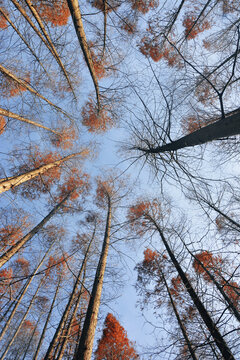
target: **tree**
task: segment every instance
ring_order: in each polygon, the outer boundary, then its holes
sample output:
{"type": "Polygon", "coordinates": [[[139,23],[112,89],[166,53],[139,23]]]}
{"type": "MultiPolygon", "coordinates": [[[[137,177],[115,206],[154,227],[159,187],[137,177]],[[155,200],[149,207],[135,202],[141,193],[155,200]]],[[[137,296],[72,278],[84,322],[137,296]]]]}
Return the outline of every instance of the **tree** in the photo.
{"type": "Polygon", "coordinates": [[[231,351],[210,315],[209,314],[203,303],[192,286],[191,282],[186,275],[181,266],[175,255],[171,249],[169,245],[161,227],[157,222],[156,216],[164,216],[161,213],[163,209],[159,208],[157,202],[155,201],[151,203],[144,203],[143,207],[141,202],[130,208],[130,213],[129,217],[132,222],[135,217],[137,222],[137,226],[141,226],[144,229],[148,224],[153,225],[154,228],[158,233],[167,252],[169,257],[177,272],[180,278],[191,298],[199,313],[202,319],[209,331],[221,353],[224,359],[235,359],[231,351]]]}
{"type": "Polygon", "coordinates": [[[99,260],[91,293],[88,307],[84,323],[75,358],[80,358],[86,360],[90,360],[92,352],[94,338],[97,322],[98,313],[100,305],[101,296],[104,276],[107,260],[110,238],[111,223],[112,213],[112,196],[113,190],[110,184],[106,181],[102,181],[98,180],[97,197],[100,203],[101,204],[107,206],[107,215],[106,224],[102,248],[99,260]]]}
{"type": "Polygon", "coordinates": [[[106,317],[104,324],[103,334],[101,338],[98,342],[98,346],[95,355],[95,359],[98,360],[106,359],[107,360],[116,360],[114,359],[129,360],[138,359],[139,357],[134,349],[133,345],[128,339],[127,334],[125,330],[113,315],[109,313],[106,317]]]}
{"type": "MultiPolygon", "coordinates": [[[[13,188],[25,182],[33,179],[38,176],[47,172],[48,180],[50,184],[60,176],[60,171],[58,167],[66,161],[78,155],[85,156],[88,151],[87,149],[75,154],[69,155],[59,160],[57,154],[48,154],[43,157],[41,153],[36,155],[36,161],[34,161],[35,168],[18,175],[4,179],[0,179],[0,192],[4,192],[13,188]]],[[[25,167],[29,165],[27,163],[25,167]]]]}

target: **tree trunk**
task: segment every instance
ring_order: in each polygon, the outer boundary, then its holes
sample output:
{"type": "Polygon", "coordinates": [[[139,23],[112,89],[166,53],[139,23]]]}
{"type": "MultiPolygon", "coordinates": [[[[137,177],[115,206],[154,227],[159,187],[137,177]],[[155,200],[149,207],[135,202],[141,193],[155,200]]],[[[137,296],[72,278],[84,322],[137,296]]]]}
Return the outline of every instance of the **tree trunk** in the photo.
{"type": "Polygon", "coordinates": [[[167,282],[163,273],[161,273],[165,285],[170,299],[171,304],[178,322],[179,326],[181,330],[189,351],[193,360],[198,360],[198,358],[195,353],[193,349],[192,345],[187,333],[185,326],[180,317],[178,311],[176,307],[170,291],[168,286],[167,282]]]}
{"type": "Polygon", "coordinates": [[[69,192],[60,203],[56,205],[46,217],[37,225],[26,235],[8,250],[0,257],[0,268],[16,254],[27,242],[31,240],[36,233],[41,229],[43,228],[43,227],[61,207],[69,197],[70,196],[72,192],[69,192]]]}
{"type": "Polygon", "coordinates": [[[172,142],[155,148],[150,147],[148,148],[135,147],[136,150],[142,151],[146,153],[153,153],[151,154],[161,153],[169,151],[175,151],[186,147],[190,147],[206,143],[215,140],[222,138],[225,138],[240,134],[240,111],[238,111],[231,115],[217,121],[191,133],[183,137],[178,140],[172,142]]]}
{"type": "Polygon", "coordinates": [[[2,65],[0,63],[0,70],[2,73],[3,74],[8,77],[12,80],[16,82],[17,84],[25,89],[26,89],[33,94],[43,100],[48,104],[53,107],[60,112],[70,119],[72,120],[71,116],[68,114],[58,106],[46,98],[37,91],[30,86],[27,82],[19,78],[15,75],[9,70],[2,65]]]}
{"type": "Polygon", "coordinates": [[[1,360],[5,359],[6,356],[11,346],[18,334],[29,312],[32,306],[40,288],[41,287],[43,282],[45,278],[44,276],[39,283],[39,284],[31,300],[23,317],[15,332],[7,346],[5,350],[0,359],[1,360]]]}
{"type": "Polygon", "coordinates": [[[82,20],[81,12],[79,6],[78,0],[67,0],[68,5],[72,18],[76,33],[78,37],[81,48],[88,68],[89,70],[94,84],[96,95],[98,106],[98,110],[100,110],[100,98],[98,82],[91,55],[89,50],[85,33],[82,20]]]}
{"type": "Polygon", "coordinates": [[[0,115],[11,118],[24,122],[37,127],[44,129],[53,133],[57,135],[61,135],[55,131],[45,126],[31,120],[17,114],[11,112],[7,110],[0,108],[0,115]]]}
{"type": "Polygon", "coordinates": [[[3,179],[0,179],[0,193],[7,191],[15,187],[44,173],[52,168],[60,166],[61,164],[70,159],[78,155],[82,155],[83,156],[87,154],[88,150],[87,149],[78,153],[72,154],[48,164],[40,166],[40,167],[29,171],[23,174],[3,179]]]}
{"type": "Polygon", "coordinates": [[[217,288],[223,297],[227,304],[229,308],[235,316],[238,321],[240,322],[240,314],[236,307],[234,305],[232,301],[225,292],[222,285],[220,285],[213,275],[211,273],[203,264],[193,253],[189,251],[194,260],[198,262],[198,263],[203,269],[209,277],[213,283],[217,288]]]}
{"type": "Polygon", "coordinates": [[[37,11],[30,0],[25,0],[26,3],[32,14],[36,20],[42,32],[46,39],[52,50],[51,52],[53,53],[64,75],[75,98],[76,100],[76,98],[70,79],[68,74],[61,60],[53,43],[45,28],[45,27],[37,11]]]}
{"type": "Polygon", "coordinates": [[[166,240],[162,231],[155,221],[149,216],[150,221],[153,223],[161,237],[163,243],[167,251],[170,258],[171,258],[172,262],[176,269],[190,296],[209,331],[214,340],[222,355],[224,360],[235,360],[235,359],[223,337],[220,333],[216,325],[213,321],[200,299],[196,293],[187,277],[182,269],[175,256],[171,250],[166,240]]]}
{"type": "Polygon", "coordinates": [[[63,329],[65,325],[71,309],[73,305],[77,291],[78,291],[78,287],[81,282],[82,273],[83,273],[87,260],[88,254],[90,250],[91,245],[95,236],[95,232],[95,228],[92,237],[90,241],[83,260],[76,280],[71,294],[69,298],[68,304],[66,306],[64,312],[56,330],[53,338],[49,346],[46,354],[44,358],[44,360],[51,360],[56,347],[61,335],[63,329]]]}
{"type": "Polygon", "coordinates": [[[29,44],[25,39],[20,32],[16,27],[7,14],[3,9],[4,8],[0,8],[0,13],[7,21],[18,35],[20,38],[24,43],[32,54],[37,61],[43,69],[49,78],[49,75],[47,71],[41,62],[39,58],[32,48],[31,48],[29,44]]]}
{"type": "Polygon", "coordinates": [[[108,195],[108,212],[107,216],[105,233],[103,243],[101,254],[96,272],[95,278],[92,290],[88,307],[85,319],[82,332],[74,360],[90,360],[91,358],[94,338],[97,322],[98,313],[99,309],[104,276],[107,259],[110,238],[111,218],[111,201],[108,195]]]}
{"type": "Polygon", "coordinates": [[[39,340],[37,348],[33,358],[33,360],[36,360],[38,356],[42,343],[44,339],[47,327],[51,316],[56,299],[59,291],[61,281],[61,277],[59,277],[59,279],[54,296],[54,297],[51,304],[49,312],[42,331],[41,336],[39,340]]]}
{"type": "Polygon", "coordinates": [[[24,286],[24,288],[20,296],[17,300],[15,305],[11,313],[11,314],[3,328],[0,335],[0,341],[1,341],[7,330],[11,321],[13,318],[16,312],[19,305],[20,305],[21,301],[23,298],[31,283],[34,278],[34,276],[37,272],[43,263],[45,259],[52,247],[54,243],[49,247],[49,248],[42,259],[38,265],[35,269],[33,274],[32,274],[30,278],[24,286]]]}
{"type": "MultiPolygon", "coordinates": [[[[57,357],[56,360],[62,360],[63,356],[64,356],[64,352],[68,343],[69,339],[69,333],[70,333],[73,322],[75,319],[78,308],[80,304],[81,298],[84,291],[84,286],[85,274],[84,272],[83,278],[80,289],[79,294],[76,300],[74,309],[68,324],[66,331],[66,333],[64,333],[64,338],[62,344],[61,342],[61,347],[57,357]]],[[[86,269],[86,265],[85,263],[85,267],[86,269]]]]}

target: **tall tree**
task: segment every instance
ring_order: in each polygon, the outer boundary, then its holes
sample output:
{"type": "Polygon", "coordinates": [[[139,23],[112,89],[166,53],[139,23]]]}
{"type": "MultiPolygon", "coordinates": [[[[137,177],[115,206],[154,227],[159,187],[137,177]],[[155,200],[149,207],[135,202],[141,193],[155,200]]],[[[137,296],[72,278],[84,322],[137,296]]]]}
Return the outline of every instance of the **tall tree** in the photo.
{"type": "Polygon", "coordinates": [[[98,346],[95,352],[95,360],[115,360],[119,359],[124,360],[129,360],[140,359],[136,352],[132,343],[128,339],[126,331],[112,314],[109,313],[105,319],[103,333],[101,338],[98,342],[98,346]]]}

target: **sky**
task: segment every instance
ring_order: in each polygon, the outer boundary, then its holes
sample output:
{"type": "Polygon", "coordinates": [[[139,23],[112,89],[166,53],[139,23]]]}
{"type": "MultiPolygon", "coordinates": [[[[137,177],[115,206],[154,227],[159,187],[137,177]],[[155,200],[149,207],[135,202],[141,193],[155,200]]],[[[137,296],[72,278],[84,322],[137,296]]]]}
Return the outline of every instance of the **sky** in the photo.
{"type": "MultiPolygon", "coordinates": [[[[197,204],[192,205],[184,196],[189,194],[187,187],[189,177],[181,168],[182,163],[193,175],[191,179],[193,185],[199,185],[200,176],[209,180],[215,196],[221,187],[220,181],[239,174],[238,159],[231,159],[231,163],[222,157],[225,148],[218,150],[217,146],[212,145],[191,150],[191,157],[188,151],[179,152],[177,167],[173,168],[171,156],[165,157],[165,161],[161,163],[161,157],[156,159],[157,170],[143,158],[136,161],[136,154],[126,149],[134,143],[136,137],[133,130],[134,125],[142,138],[157,145],[162,134],[166,133],[168,112],[171,104],[171,139],[177,138],[183,134],[181,120],[192,112],[206,115],[209,111],[219,115],[219,103],[199,103],[193,90],[198,76],[193,68],[186,65],[179,67],[169,67],[166,59],[155,63],[150,57],[146,58],[139,50],[139,42],[143,35],[147,36],[151,31],[145,32],[147,25],[147,19],[151,19],[150,24],[158,24],[160,28],[156,26],[157,38],[164,27],[168,12],[172,7],[172,2],[167,1],[147,14],[138,14],[138,30],[135,37],[121,31],[119,23],[129,11],[129,4],[125,3],[116,15],[115,11],[109,13],[107,28],[107,55],[111,61],[110,68],[113,75],[99,81],[102,100],[109,107],[116,118],[115,126],[104,134],[92,134],[82,124],[82,111],[89,96],[95,100],[95,95],[92,80],[83,58],[81,49],[70,19],[67,27],[53,27],[48,22],[46,26],[72,78],[76,90],[77,102],[64,88],[65,80],[56,64],[32,30],[21,18],[16,10],[5,0],[3,3],[14,21],[47,67],[53,88],[47,78],[12,29],[3,29],[0,34],[2,42],[0,57],[0,63],[16,72],[20,76],[29,71],[31,84],[48,98],[72,114],[74,121],[68,119],[27,92],[23,92],[14,97],[1,96],[1,106],[13,112],[22,114],[55,129],[62,126],[68,128],[73,123],[77,133],[72,150],[58,149],[62,156],[88,146],[92,149],[92,153],[82,166],[93,178],[113,169],[117,177],[125,178],[126,184],[132,191],[123,203],[118,219],[123,220],[126,207],[140,197],[158,197],[165,193],[173,199],[173,209],[184,209],[189,224],[193,225],[193,234],[197,239],[204,231],[206,218],[199,216],[199,208],[197,204]],[[155,12],[161,18],[153,20],[155,12]],[[176,178],[175,168],[180,178],[176,178]]],[[[106,301],[104,297],[111,293],[111,279],[107,277],[95,342],[101,336],[102,326],[106,314],[111,311],[126,329],[130,340],[136,342],[137,351],[144,352],[143,347],[151,345],[155,342],[151,327],[141,315],[140,308],[136,306],[138,298],[135,291],[136,275],[135,266],[143,257],[143,252],[148,244],[138,243],[136,239],[130,246],[122,241],[118,249],[124,254],[118,257],[116,249],[110,248],[110,268],[116,262],[120,272],[123,271],[125,286],[121,287],[116,299],[110,302],[106,301]]],[[[51,143],[49,134],[42,130],[36,132],[34,128],[15,120],[9,120],[6,131],[1,136],[0,148],[1,160],[1,177],[12,175],[14,167],[29,150],[37,146],[45,150],[55,150],[51,143]]],[[[187,60],[194,56],[194,65],[204,73],[204,67],[215,62],[222,54],[212,55],[203,49],[202,42],[206,35],[208,40],[232,16],[225,14],[222,18],[222,24],[215,24],[217,29],[208,31],[194,40],[184,42],[181,48],[187,60]]],[[[49,211],[48,193],[36,200],[28,200],[10,192],[2,195],[1,208],[22,208],[31,212],[34,224],[49,211]]],[[[83,8],[85,31],[88,39],[96,43],[94,48],[96,52],[102,50],[103,24],[103,14],[86,3],[83,8]]],[[[77,218],[69,216],[64,220],[72,236],[77,227],[77,218]]],[[[174,29],[180,42],[183,31],[182,23],[187,7],[179,19],[179,23],[174,29]]],[[[236,94],[233,90],[226,104],[227,108],[239,104],[236,94]]],[[[148,321],[155,323],[156,317],[151,310],[146,312],[148,321]]],[[[213,246],[214,242],[203,243],[198,246],[203,247],[213,246]]],[[[233,42],[229,48],[230,53],[237,45],[233,42]]],[[[167,340],[165,333],[160,331],[161,336],[167,340]]],[[[221,52],[228,54],[228,50],[223,48],[221,52]]],[[[149,355],[143,355],[142,359],[147,360],[149,355]]],[[[39,250],[35,242],[34,252],[39,250]]],[[[225,76],[219,80],[219,87],[225,76]]],[[[209,237],[215,232],[211,230],[209,237]]],[[[176,1],[174,6],[180,3],[176,1]]],[[[128,14],[134,16],[134,12],[128,14]]]]}

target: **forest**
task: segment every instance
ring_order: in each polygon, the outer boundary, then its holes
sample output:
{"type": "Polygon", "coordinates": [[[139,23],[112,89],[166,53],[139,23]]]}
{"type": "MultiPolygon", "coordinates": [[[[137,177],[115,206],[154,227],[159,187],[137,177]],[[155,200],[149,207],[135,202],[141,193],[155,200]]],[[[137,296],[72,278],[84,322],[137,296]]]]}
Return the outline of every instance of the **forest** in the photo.
{"type": "Polygon", "coordinates": [[[0,0],[0,194],[0,360],[240,360],[240,204],[240,153],[240,0],[49,0],[0,0]]]}

